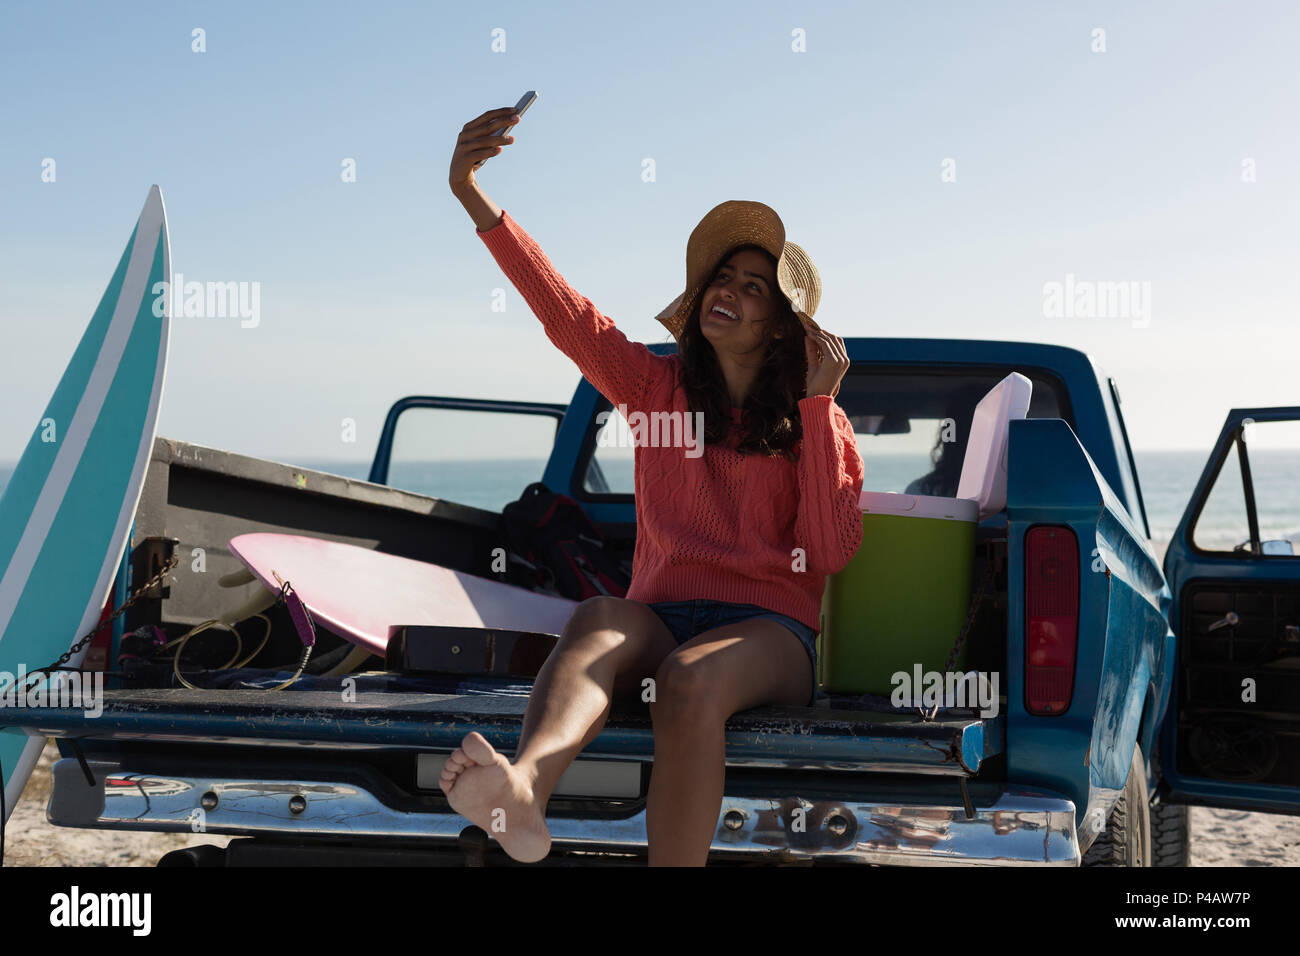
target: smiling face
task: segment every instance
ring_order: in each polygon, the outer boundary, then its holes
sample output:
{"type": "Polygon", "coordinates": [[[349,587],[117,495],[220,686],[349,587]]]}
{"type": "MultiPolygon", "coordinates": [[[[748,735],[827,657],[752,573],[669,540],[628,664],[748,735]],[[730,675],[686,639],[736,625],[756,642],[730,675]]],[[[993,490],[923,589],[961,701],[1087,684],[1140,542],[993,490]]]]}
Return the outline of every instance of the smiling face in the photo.
{"type": "Polygon", "coordinates": [[[715,348],[738,354],[748,353],[761,348],[767,339],[769,325],[777,318],[781,293],[777,285],[774,265],[766,254],[756,249],[742,249],[725,258],[702,293],[700,312],[700,330],[715,348]]]}

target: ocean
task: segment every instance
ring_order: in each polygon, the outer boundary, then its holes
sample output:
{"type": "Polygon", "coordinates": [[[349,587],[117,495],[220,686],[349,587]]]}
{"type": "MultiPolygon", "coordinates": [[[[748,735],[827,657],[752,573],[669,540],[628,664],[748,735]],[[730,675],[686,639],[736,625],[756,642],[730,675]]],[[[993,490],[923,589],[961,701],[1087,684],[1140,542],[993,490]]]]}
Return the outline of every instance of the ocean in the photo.
{"type": "MultiPolygon", "coordinates": [[[[495,511],[516,498],[527,484],[540,480],[546,462],[542,458],[395,463],[388,484],[495,511]]],[[[1208,451],[1160,451],[1135,453],[1142,491],[1157,552],[1161,554],[1182,516],[1208,456],[1208,451]]],[[[1252,450],[1252,472],[1263,537],[1283,537],[1292,540],[1300,551],[1300,451],[1252,450]]],[[[1229,547],[1248,538],[1239,482],[1231,459],[1225,475],[1237,480],[1235,484],[1222,477],[1197,528],[1197,541],[1211,547],[1229,547]]],[[[873,454],[865,459],[867,490],[902,491],[917,476],[914,457],[873,454]]],[[[611,455],[601,461],[610,487],[632,489],[632,459],[611,455]]],[[[315,461],[294,462],[304,467],[361,479],[368,478],[369,462],[315,461]]],[[[6,484],[15,464],[0,466],[0,492],[6,484]]]]}

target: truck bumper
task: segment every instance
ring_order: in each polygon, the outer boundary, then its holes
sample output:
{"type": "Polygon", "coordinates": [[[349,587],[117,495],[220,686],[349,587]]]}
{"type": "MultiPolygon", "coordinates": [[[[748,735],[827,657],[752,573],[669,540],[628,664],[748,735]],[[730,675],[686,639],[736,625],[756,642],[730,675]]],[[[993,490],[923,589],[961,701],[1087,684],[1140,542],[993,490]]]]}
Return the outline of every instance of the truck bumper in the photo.
{"type": "MultiPolygon", "coordinates": [[[[951,800],[846,799],[817,792],[815,786],[783,798],[724,795],[709,859],[780,863],[821,862],[896,865],[1079,865],[1074,803],[1057,794],[1004,784],[992,798],[968,809],[954,786],[951,800]]],[[[78,760],[57,760],[47,818],[55,826],[238,835],[300,840],[400,842],[454,847],[470,822],[456,813],[393,808],[364,785],[326,780],[234,778],[142,772],[136,760],[129,772],[111,761],[89,760],[94,785],[88,783],[78,760]]],[[[646,821],[643,800],[623,811],[581,816],[547,815],[554,849],[645,855],[646,821]]]]}

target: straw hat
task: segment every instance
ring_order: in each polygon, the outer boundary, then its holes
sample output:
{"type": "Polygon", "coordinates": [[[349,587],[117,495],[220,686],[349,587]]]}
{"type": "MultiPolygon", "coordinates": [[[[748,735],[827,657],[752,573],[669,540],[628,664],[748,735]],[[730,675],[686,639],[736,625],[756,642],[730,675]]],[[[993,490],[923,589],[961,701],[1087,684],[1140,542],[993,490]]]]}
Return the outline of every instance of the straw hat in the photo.
{"type": "Polygon", "coordinates": [[[726,201],[713,208],[692,231],[687,244],[687,274],[685,291],[656,316],[678,340],[704,289],[728,251],[741,244],[754,243],[771,253],[777,259],[776,274],[778,287],[806,329],[818,330],[819,326],[812,320],[821,296],[821,283],[818,271],[805,251],[795,243],[786,241],[784,225],[775,211],[761,202],[743,201],[726,201]]]}

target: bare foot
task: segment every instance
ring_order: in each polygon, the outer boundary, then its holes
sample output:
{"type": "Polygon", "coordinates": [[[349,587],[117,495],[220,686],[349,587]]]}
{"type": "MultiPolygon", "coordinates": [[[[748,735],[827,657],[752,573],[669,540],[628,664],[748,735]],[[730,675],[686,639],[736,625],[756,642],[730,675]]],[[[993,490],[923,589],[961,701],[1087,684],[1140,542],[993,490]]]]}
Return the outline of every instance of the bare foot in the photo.
{"type": "Polygon", "coordinates": [[[538,862],[549,853],[551,841],[542,810],[536,806],[532,788],[527,778],[501,754],[478,732],[471,732],[463,738],[460,747],[450,755],[441,773],[440,784],[453,810],[494,837],[509,856],[520,862],[538,862]]]}

